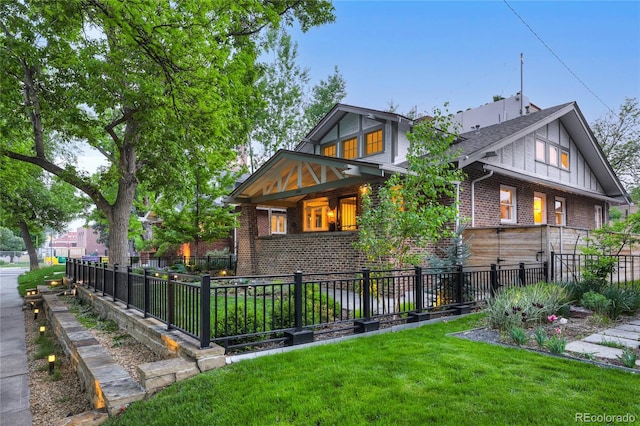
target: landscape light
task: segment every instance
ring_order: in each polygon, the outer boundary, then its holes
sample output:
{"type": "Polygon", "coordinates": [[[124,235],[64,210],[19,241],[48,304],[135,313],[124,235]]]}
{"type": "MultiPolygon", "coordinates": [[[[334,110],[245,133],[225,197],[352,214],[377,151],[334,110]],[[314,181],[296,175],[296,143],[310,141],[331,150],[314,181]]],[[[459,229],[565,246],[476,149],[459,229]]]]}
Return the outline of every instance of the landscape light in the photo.
{"type": "Polygon", "coordinates": [[[39,310],[37,307],[35,310],[34,308],[34,320],[36,320],[38,316],[39,310]]]}
{"type": "Polygon", "coordinates": [[[55,354],[50,354],[52,355],[48,355],[49,371],[49,375],[53,374],[54,368],[54,366],[56,358],[55,354]]]}
{"type": "Polygon", "coordinates": [[[39,332],[41,336],[44,335],[45,331],[46,331],[46,327],[43,325],[39,327],[39,332]]]}

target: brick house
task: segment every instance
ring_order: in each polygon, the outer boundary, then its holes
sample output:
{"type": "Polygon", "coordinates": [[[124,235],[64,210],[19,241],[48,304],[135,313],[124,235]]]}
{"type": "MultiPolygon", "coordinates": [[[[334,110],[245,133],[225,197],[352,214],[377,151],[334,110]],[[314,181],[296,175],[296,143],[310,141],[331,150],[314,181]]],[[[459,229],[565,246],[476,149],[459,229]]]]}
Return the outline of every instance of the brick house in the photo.
{"type": "MultiPolygon", "coordinates": [[[[575,101],[542,110],[517,96],[458,114],[455,118],[463,129],[455,147],[462,149],[456,165],[467,173],[465,180],[459,183],[458,199],[460,218],[468,225],[465,236],[472,236],[473,264],[545,260],[551,251],[567,250],[607,219],[610,205],[629,205],[629,198],[612,170],[575,101]]],[[[281,150],[234,189],[226,201],[237,205],[241,214],[237,233],[238,275],[289,273],[297,269],[307,272],[344,271],[360,268],[365,258],[351,247],[357,236],[357,217],[360,212],[362,184],[369,183],[374,188],[392,173],[406,172],[407,136],[415,121],[398,114],[341,104],[337,104],[311,131],[294,151],[281,150]]]]}

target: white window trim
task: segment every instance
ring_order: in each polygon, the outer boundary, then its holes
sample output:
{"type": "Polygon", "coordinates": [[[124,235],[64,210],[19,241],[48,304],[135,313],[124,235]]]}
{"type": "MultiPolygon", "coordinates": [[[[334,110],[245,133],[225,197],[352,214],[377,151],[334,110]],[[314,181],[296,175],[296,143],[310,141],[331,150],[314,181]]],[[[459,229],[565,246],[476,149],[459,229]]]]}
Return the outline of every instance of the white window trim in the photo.
{"type": "Polygon", "coordinates": [[[536,197],[541,199],[542,200],[541,213],[541,219],[542,219],[540,223],[535,222],[535,209],[534,212],[534,224],[538,225],[542,225],[547,224],[547,208],[546,193],[534,192],[534,201],[536,197]]]}
{"type": "Polygon", "coordinates": [[[566,202],[566,198],[560,197],[555,197],[554,204],[554,224],[558,226],[566,226],[566,211],[567,207],[566,202]],[[561,223],[557,223],[557,213],[555,205],[555,202],[559,202],[558,201],[562,203],[562,212],[561,210],[562,218],[561,223]]]}
{"type": "MultiPolygon", "coordinates": [[[[512,199],[511,210],[512,214],[510,219],[506,219],[500,218],[500,223],[506,223],[513,224],[517,223],[517,192],[515,187],[508,186],[504,185],[500,185],[500,192],[505,191],[510,191],[512,194],[512,199]]],[[[501,210],[502,203],[499,198],[499,205],[501,210]]]]}
{"type": "Polygon", "coordinates": [[[596,229],[602,228],[604,220],[603,217],[603,207],[600,205],[595,205],[594,208],[594,215],[595,225],[596,229]]]}

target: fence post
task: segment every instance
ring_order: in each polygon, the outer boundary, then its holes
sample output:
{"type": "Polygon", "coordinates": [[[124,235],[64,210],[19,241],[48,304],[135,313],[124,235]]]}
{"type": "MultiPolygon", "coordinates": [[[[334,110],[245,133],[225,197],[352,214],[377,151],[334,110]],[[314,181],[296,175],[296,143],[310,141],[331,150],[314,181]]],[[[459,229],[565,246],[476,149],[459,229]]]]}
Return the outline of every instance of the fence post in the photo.
{"type": "Polygon", "coordinates": [[[550,271],[549,273],[551,281],[555,281],[555,252],[553,251],[551,251],[550,256],[550,271]]]}
{"type": "Polygon", "coordinates": [[[456,265],[456,293],[457,303],[460,304],[464,304],[463,289],[464,276],[463,267],[462,265],[456,265]]]}
{"type": "Polygon", "coordinates": [[[363,317],[366,321],[370,319],[370,303],[371,299],[370,290],[370,271],[367,267],[362,269],[363,281],[362,285],[363,287],[363,299],[362,303],[363,313],[363,317]]]}
{"type": "Polygon", "coordinates": [[[490,267],[491,268],[490,273],[490,292],[492,299],[495,295],[495,291],[496,292],[499,286],[498,281],[497,266],[494,262],[490,267]]]}
{"type": "Polygon", "coordinates": [[[363,297],[361,306],[363,311],[363,318],[354,320],[354,333],[363,333],[380,329],[379,328],[379,321],[371,319],[371,306],[372,302],[371,293],[371,283],[370,270],[367,268],[362,268],[362,277],[363,297]]]}
{"type": "Polygon", "coordinates": [[[143,290],[144,288],[143,295],[143,317],[147,319],[148,315],[150,306],[150,291],[148,277],[148,268],[144,268],[143,273],[143,290]]]}
{"type": "Polygon", "coordinates": [[[201,277],[200,296],[200,345],[201,349],[208,348],[210,345],[210,300],[211,296],[210,281],[210,274],[206,274],[201,277]]]}
{"type": "Polygon", "coordinates": [[[527,284],[526,282],[525,263],[521,262],[519,264],[519,276],[520,286],[524,286],[527,284]]]}
{"type": "Polygon", "coordinates": [[[543,274],[545,283],[548,283],[549,281],[549,272],[548,268],[549,266],[549,262],[547,261],[546,260],[543,264],[543,274]]]}
{"type": "Polygon", "coordinates": [[[126,297],[126,309],[130,308],[130,302],[132,298],[132,267],[131,263],[127,266],[126,297]]]}
{"type": "Polygon", "coordinates": [[[113,302],[117,301],[116,300],[117,277],[118,266],[120,266],[117,264],[113,264],[113,270],[112,289],[112,294],[113,302]]]}
{"type": "Polygon", "coordinates": [[[415,311],[419,313],[422,312],[424,299],[422,277],[422,267],[418,266],[415,266],[415,311]]]}
{"type": "Polygon", "coordinates": [[[294,329],[285,331],[284,333],[287,338],[285,345],[289,346],[313,342],[314,336],[313,330],[302,330],[302,318],[303,282],[302,272],[299,270],[294,273],[294,329]]]}
{"type": "Polygon", "coordinates": [[[294,273],[294,323],[295,331],[298,332],[302,331],[302,296],[303,292],[302,283],[302,272],[299,270],[294,273]]]}
{"type": "Polygon", "coordinates": [[[167,284],[168,288],[167,303],[168,304],[167,309],[168,309],[167,316],[167,329],[170,331],[175,320],[175,293],[174,295],[175,286],[170,273],[169,273],[167,277],[167,284]]]}

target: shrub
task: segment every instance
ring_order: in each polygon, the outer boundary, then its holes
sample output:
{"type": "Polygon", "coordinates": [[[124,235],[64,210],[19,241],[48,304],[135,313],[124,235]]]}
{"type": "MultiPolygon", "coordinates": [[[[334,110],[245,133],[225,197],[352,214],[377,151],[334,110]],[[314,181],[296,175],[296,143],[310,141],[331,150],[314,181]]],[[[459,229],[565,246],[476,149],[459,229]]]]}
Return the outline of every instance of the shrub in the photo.
{"type": "Polygon", "coordinates": [[[610,299],[611,303],[608,310],[608,316],[614,320],[624,313],[633,313],[638,307],[638,301],[639,293],[635,290],[631,288],[627,289],[622,289],[614,285],[610,285],[601,292],[608,299],[610,299]]]}
{"type": "Polygon", "coordinates": [[[583,295],[581,302],[582,306],[596,313],[601,314],[605,314],[609,311],[612,301],[603,295],[599,293],[593,291],[589,291],[583,295]]]}
{"type": "MultiPolygon", "coordinates": [[[[318,284],[306,284],[304,287],[302,324],[303,326],[320,324],[328,322],[333,322],[337,316],[341,313],[341,305],[323,292],[318,284]]],[[[274,309],[273,314],[273,323],[275,329],[294,327],[295,323],[294,312],[295,298],[295,292],[291,292],[287,298],[282,299],[282,309],[274,309]]]]}
{"type": "Polygon", "coordinates": [[[546,344],[549,351],[556,354],[564,353],[567,341],[565,337],[561,337],[558,335],[554,335],[548,339],[546,344]]]}
{"type": "Polygon", "coordinates": [[[565,283],[564,285],[568,291],[568,295],[569,301],[577,303],[581,301],[585,293],[591,292],[600,293],[602,289],[606,287],[606,281],[599,278],[593,277],[589,277],[583,279],[580,281],[565,283]]]}
{"type": "MultiPolygon", "coordinates": [[[[265,311],[260,304],[256,304],[240,302],[236,303],[229,301],[226,305],[218,306],[212,314],[212,318],[211,337],[218,337],[237,336],[235,335],[258,333],[268,331],[268,325],[270,322],[269,315],[265,315],[265,311]]],[[[252,338],[242,339],[251,342],[252,338]]]]}
{"type": "Polygon", "coordinates": [[[545,323],[548,316],[558,313],[568,302],[567,292],[564,286],[553,283],[539,283],[525,287],[516,287],[507,289],[488,302],[486,311],[488,324],[491,328],[506,330],[519,326],[525,326],[545,323]]]}
{"type": "Polygon", "coordinates": [[[7,263],[6,261],[2,260],[0,260],[0,266],[6,265],[7,263]]]}

